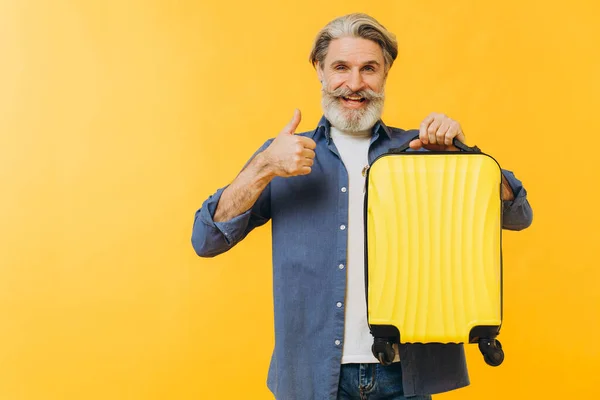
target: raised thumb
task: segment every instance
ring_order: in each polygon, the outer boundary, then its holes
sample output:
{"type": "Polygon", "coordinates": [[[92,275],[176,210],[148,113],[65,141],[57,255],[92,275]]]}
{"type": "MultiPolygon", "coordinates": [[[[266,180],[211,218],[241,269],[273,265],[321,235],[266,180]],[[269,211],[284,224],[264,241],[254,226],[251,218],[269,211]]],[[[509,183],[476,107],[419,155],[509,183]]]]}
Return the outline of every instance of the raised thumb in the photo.
{"type": "Polygon", "coordinates": [[[299,109],[294,109],[294,114],[291,120],[285,127],[283,131],[284,132],[289,134],[292,135],[294,134],[301,120],[301,113],[299,109]]]}

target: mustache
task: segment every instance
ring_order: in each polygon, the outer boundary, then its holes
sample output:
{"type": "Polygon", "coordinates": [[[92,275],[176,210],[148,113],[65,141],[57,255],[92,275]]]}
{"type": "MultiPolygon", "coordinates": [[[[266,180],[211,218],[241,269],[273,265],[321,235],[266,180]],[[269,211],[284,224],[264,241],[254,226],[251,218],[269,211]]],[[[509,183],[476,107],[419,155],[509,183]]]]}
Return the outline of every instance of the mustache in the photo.
{"type": "Polygon", "coordinates": [[[328,91],[324,86],[321,90],[326,94],[333,97],[346,97],[354,95],[359,96],[368,100],[380,100],[384,98],[384,93],[378,93],[370,89],[361,90],[355,92],[346,87],[340,87],[332,91],[328,91]]]}

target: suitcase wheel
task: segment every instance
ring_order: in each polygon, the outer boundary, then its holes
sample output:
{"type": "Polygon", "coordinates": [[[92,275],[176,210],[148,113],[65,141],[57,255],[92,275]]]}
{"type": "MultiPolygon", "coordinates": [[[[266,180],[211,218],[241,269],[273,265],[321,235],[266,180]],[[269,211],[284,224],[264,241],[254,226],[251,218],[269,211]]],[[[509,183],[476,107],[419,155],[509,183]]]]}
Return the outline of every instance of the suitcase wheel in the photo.
{"type": "Polygon", "coordinates": [[[395,351],[391,342],[387,340],[379,338],[376,338],[372,347],[372,351],[373,355],[377,358],[382,365],[386,366],[392,364],[395,357],[395,351]]]}
{"type": "Polygon", "coordinates": [[[479,348],[483,356],[486,363],[491,366],[499,366],[504,360],[504,353],[500,341],[493,339],[481,339],[479,342],[479,348]]]}

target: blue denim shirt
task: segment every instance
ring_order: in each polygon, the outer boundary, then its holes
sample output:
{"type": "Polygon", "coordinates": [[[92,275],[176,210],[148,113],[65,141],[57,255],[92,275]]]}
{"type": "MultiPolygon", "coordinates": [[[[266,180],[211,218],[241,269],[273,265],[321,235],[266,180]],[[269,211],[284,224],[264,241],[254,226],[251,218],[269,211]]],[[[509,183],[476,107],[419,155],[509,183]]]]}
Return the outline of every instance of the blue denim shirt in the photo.
{"type": "MultiPolygon", "coordinates": [[[[273,179],[250,210],[226,222],[214,222],[213,217],[224,187],[208,198],[196,213],[193,228],[192,243],[197,254],[203,257],[212,257],[231,249],[256,227],[272,220],[272,246],[275,344],[268,375],[267,384],[277,399],[312,400],[336,399],[337,394],[344,336],[344,307],[336,307],[337,302],[344,304],[346,285],[347,230],[339,228],[348,222],[348,192],[340,189],[348,186],[347,172],[330,137],[328,121],[323,117],[315,130],[300,134],[314,140],[316,144],[314,165],[309,175],[273,179]]],[[[399,346],[405,395],[438,393],[469,385],[469,380],[463,344],[408,344],[399,346]]],[[[521,183],[510,171],[502,170],[514,192],[515,200],[503,202],[503,229],[520,230],[529,226],[532,220],[532,211],[521,183]]],[[[381,121],[374,127],[368,155],[369,163],[392,147],[399,147],[418,134],[417,130],[409,131],[388,127],[381,121]]],[[[271,138],[256,153],[263,151],[272,142],[271,138]]]]}

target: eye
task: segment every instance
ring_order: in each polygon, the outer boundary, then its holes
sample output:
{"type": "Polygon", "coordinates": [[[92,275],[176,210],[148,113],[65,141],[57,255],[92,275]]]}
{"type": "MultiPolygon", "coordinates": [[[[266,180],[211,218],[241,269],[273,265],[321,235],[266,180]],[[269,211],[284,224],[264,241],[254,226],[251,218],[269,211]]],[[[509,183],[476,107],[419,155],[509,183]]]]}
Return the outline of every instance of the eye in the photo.
{"type": "Polygon", "coordinates": [[[338,65],[333,68],[337,71],[342,71],[346,69],[346,66],[342,65],[338,65]]]}
{"type": "Polygon", "coordinates": [[[364,70],[372,72],[375,71],[374,67],[372,66],[367,66],[363,67],[363,71],[364,70]]]}

